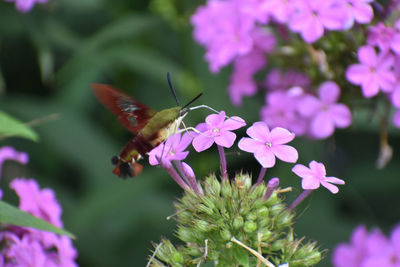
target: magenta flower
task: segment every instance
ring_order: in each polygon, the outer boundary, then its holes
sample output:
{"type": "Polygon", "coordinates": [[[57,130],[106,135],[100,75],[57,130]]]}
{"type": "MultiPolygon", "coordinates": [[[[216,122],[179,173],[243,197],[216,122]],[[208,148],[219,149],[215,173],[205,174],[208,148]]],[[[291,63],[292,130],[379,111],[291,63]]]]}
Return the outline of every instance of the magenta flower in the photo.
{"type": "Polygon", "coordinates": [[[400,35],[394,28],[386,26],[384,23],[380,22],[375,26],[371,26],[369,29],[368,37],[366,42],[370,45],[379,47],[381,51],[386,51],[390,49],[392,49],[396,54],[400,54],[400,35]]]}
{"type": "Polygon", "coordinates": [[[346,12],[344,12],[340,5],[337,5],[337,1],[333,0],[327,0],[323,1],[317,0],[299,0],[295,2],[296,4],[296,8],[289,21],[289,28],[295,32],[299,32],[304,40],[308,43],[314,42],[324,35],[324,29],[333,30],[339,30],[345,28],[346,18],[346,12]]]}
{"type": "Polygon", "coordinates": [[[285,91],[281,90],[268,93],[266,97],[266,105],[261,109],[260,114],[261,120],[265,122],[270,127],[282,127],[287,129],[293,132],[297,135],[303,135],[306,131],[308,124],[308,119],[302,117],[298,111],[298,107],[304,94],[303,88],[298,87],[294,87],[289,90],[285,91]]]}
{"type": "Polygon", "coordinates": [[[294,4],[295,0],[288,0],[284,1],[280,0],[269,0],[267,1],[263,1],[263,8],[267,9],[272,17],[278,22],[282,24],[283,24],[287,23],[295,8],[294,4]]]}
{"type": "Polygon", "coordinates": [[[359,225],[353,232],[350,239],[350,244],[344,243],[340,244],[334,249],[333,253],[332,262],[333,266],[338,267],[350,267],[361,266],[361,263],[366,254],[366,250],[368,235],[367,231],[365,226],[359,225]]]}
{"type": "Polygon", "coordinates": [[[365,24],[370,22],[373,18],[373,10],[369,3],[370,3],[374,0],[346,0],[344,4],[344,8],[347,12],[348,16],[348,21],[346,22],[346,26],[345,28],[347,29],[352,27],[355,21],[360,24],[365,24]]]}
{"type": "Polygon", "coordinates": [[[45,3],[48,1],[46,0],[5,0],[11,2],[15,2],[15,5],[18,11],[25,13],[30,11],[33,7],[35,3],[45,3]]]}
{"type": "Polygon", "coordinates": [[[192,138],[189,133],[184,133],[182,137],[180,133],[176,133],[168,138],[167,140],[152,150],[148,153],[150,165],[158,165],[161,158],[166,164],[170,164],[171,161],[178,160],[182,160],[186,158],[189,152],[184,150],[191,144],[192,138]]]}
{"type": "Polygon", "coordinates": [[[276,161],[275,157],[283,161],[292,163],[296,162],[298,158],[298,154],[296,149],[285,144],[293,140],[296,135],[283,128],[277,127],[270,131],[266,123],[264,122],[257,122],[248,128],[246,132],[251,138],[244,137],[240,140],[238,145],[240,149],[247,152],[254,153],[254,156],[263,168],[269,168],[274,166],[276,161]]]}
{"type": "Polygon", "coordinates": [[[350,65],[346,71],[346,78],[352,83],[360,86],[365,97],[369,98],[378,94],[380,89],[385,92],[392,92],[394,84],[396,80],[394,75],[391,69],[394,62],[393,56],[389,53],[381,53],[377,55],[374,48],[370,46],[363,46],[358,51],[358,58],[361,64],[356,64],[350,65]]]}
{"type": "Polygon", "coordinates": [[[391,234],[390,239],[383,235],[379,229],[375,229],[368,233],[364,226],[358,226],[354,231],[352,235],[350,244],[343,243],[337,246],[334,251],[332,261],[334,267],[351,267],[355,266],[366,267],[395,267],[400,266],[400,225],[397,225],[391,234]]]}
{"type": "Polygon", "coordinates": [[[320,138],[325,138],[330,136],[333,134],[335,127],[343,128],[347,127],[351,124],[352,120],[350,109],[345,105],[337,102],[340,95],[340,89],[335,82],[324,82],[319,88],[319,98],[311,95],[304,96],[298,105],[299,112],[304,116],[311,119],[310,130],[313,137],[320,138]]]}
{"type": "Polygon", "coordinates": [[[18,195],[20,199],[19,208],[22,210],[30,213],[37,217],[41,218],[49,222],[58,227],[62,227],[63,225],[61,219],[61,206],[57,201],[53,190],[47,188],[43,189],[40,189],[36,181],[32,179],[15,179],[10,183],[10,187],[15,190],[18,195]]]}
{"type": "Polygon", "coordinates": [[[212,114],[206,117],[206,123],[200,123],[196,128],[200,133],[193,140],[192,144],[196,151],[199,152],[203,151],[211,147],[214,142],[218,145],[223,147],[228,148],[232,146],[236,138],[236,134],[230,131],[238,129],[246,125],[244,120],[238,116],[231,117],[226,120],[226,116],[224,111],[222,111],[218,114],[212,114]]]}
{"type": "Polygon", "coordinates": [[[308,76],[301,72],[294,70],[288,70],[282,73],[280,69],[274,69],[269,72],[265,80],[264,86],[265,84],[266,89],[271,90],[286,90],[292,87],[300,87],[305,89],[309,88],[310,84],[310,80],[308,76]]]}
{"type": "Polygon", "coordinates": [[[212,0],[207,2],[207,5],[199,7],[191,18],[191,22],[194,27],[194,37],[196,41],[205,46],[207,51],[205,57],[210,65],[210,70],[215,73],[228,64],[237,56],[246,54],[252,50],[253,45],[253,41],[250,34],[253,29],[255,24],[255,20],[254,16],[244,11],[241,7],[240,1],[230,1],[212,0]]]}
{"type": "Polygon", "coordinates": [[[322,185],[334,194],[338,193],[339,189],[334,184],[338,184],[342,185],[346,183],[339,178],[333,177],[326,177],[326,173],[325,166],[321,163],[314,161],[309,162],[309,168],[301,164],[298,164],[293,167],[292,170],[295,174],[302,178],[302,188],[305,190],[313,190],[318,188],[322,185]]]}

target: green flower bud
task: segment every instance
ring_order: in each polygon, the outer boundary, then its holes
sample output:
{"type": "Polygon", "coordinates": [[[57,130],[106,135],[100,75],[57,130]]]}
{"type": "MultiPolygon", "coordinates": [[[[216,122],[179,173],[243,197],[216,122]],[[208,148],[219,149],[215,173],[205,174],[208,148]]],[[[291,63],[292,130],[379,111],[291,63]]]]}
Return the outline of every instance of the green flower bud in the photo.
{"type": "Polygon", "coordinates": [[[284,246],[284,245],[286,242],[286,241],[282,239],[278,239],[280,240],[277,240],[272,244],[270,249],[273,251],[277,251],[281,250],[284,246]]]}
{"type": "Polygon", "coordinates": [[[262,207],[258,209],[257,210],[257,216],[260,217],[267,217],[269,214],[269,209],[266,207],[262,207]]]}
{"type": "Polygon", "coordinates": [[[272,216],[276,216],[277,214],[281,213],[282,209],[283,211],[285,207],[283,204],[276,204],[278,205],[273,205],[270,209],[270,213],[272,216]]]}
{"type": "Polygon", "coordinates": [[[268,241],[272,235],[272,232],[269,230],[264,228],[264,229],[259,230],[259,232],[258,232],[261,236],[261,241],[268,241]]]}
{"type": "Polygon", "coordinates": [[[228,198],[232,196],[232,189],[229,181],[227,180],[229,179],[224,179],[222,182],[221,192],[223,197],[228,198]]]}
{"type": "Polygon", "coordinates": [[[199,204],[198,206],[197,204],[197,209],[202,212],[206,213],[208,215],[213,215],[214,213],[213,209],[212,209],[208,207],[203,204],[199,204]]]}
{"type": "Polygon", "coordinates": [[[211,227],[209,223],[203,220],[199,220],[195,221],[195,229],[201,232],[207,232],[213,229],[213,227],[211,227]]]}
{"type": "Polygon", "coordinates": [[[225,241],[226,241],[230,240],[232,236],[231,232],[227,229],[224,229],[220,231],[221,238],[225,241]]]}
{"type": "Polygon", "coordinates": [[[262,199],[266,191],[266,187],[263,183],[256,186],[252,189],[250,193],[250,197],[253,199],[258,199],[255,201],[260,201],[261,203],[265,203],[265,200],[262,199]]]}
{"type": "Polygon", "coordinates": [[[255,211],[252,211],[254,212],[250,212],[247,216],[247,219],[253,221],[255,221],[257,219],[257,215],[255,211]]]}
{"type": "Polygon", "coordinates": [[[274,191],[271,196],[270,196],[266,202],[266,204],[269,206],[273,206],[271,205],[277,204],[278,200],[278,196],[276,192],[277,191],[274,191]]]}
{"type": "Polygon", "coordinates": [[[234,218],[233,223],[233,227],[236,231],[237,230],[243,227],[244,223],[244,220],[242,216],[238,216],[234,218]]]}
{"type": "Polygon", "coordinates": [[[257,224],[253,221],[246,221],[244,225],[244,228],[243,228],[246,233],[250,233],[255,231],[257,228],[257,224]]]}
{"type": "Polygon", "coordinates": [[[172,258],[172,259],[174,263],[183,264],[184,262],[184,258],[183,254],[177,251],[175,251],[174,253],[173,251],[172,258]]]}

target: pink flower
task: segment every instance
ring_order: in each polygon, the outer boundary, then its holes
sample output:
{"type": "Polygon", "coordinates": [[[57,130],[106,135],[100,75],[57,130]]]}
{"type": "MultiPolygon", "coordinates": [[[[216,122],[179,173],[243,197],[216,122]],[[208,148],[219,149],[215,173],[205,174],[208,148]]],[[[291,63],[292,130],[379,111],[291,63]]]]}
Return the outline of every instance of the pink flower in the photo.
{"type": "Polygon", "coordinates": [[[338,193],[339,189],[333,184],[339,184],[341,185],[346,183],[344,181],[335,177],[326,177],[326,173],[325,166],[321,163],[314,161],[309,162],[309,168],[301,164],[298,164],[293,167],[292,170],[295,174],[302,178],[302,188],[305,190],[313,190],[318,188],[322,185],[334,194],[338,193]]]}
{"type": "Polygon", "coordinates": [[[269,72],[265,80],[265,85],[266,89],[271,90],[286,90],[292,87],[300,87],[305,89],[309,88],[310,84],[310,80],[308,76],[301,72],[294,70],[288,70],[283,72],[279,69],[274,69],[269,72]]]}
{"type": "Polygon", "coordinates": [[[388,53],[381,53],[377,56],[373,47],[369,46],[363,46],[358,51],[358,58],[361,64],[356,64],[350,65],[346,71],[346,77],[352,84],[361,85],[362,91],[365,97],[369,98],[378,94],[380,89],[385,92],[392,92],[394,84],[396,80],[394,75],[391,69],[394,62],[393,56],[388,53]]]}
{"type": "Polygon", "coordinates": [[[276,161],[275,158],[276,157],[283,161],[292,163],[296,162],[298,158],[298,154],[296,149],[285,144],[293,140],[296,135],[283,128],[277,127],[270,131],[266,123],[264,122],[257,122],[248,128],[246,132],[251,138],[244,137],[240,140],[238,145],[241,150],[248,152],[253,153],[258,162],[262,165],[263,168],[269,168],[274,166],[276,161]]]}
{"type": "Polygon", "coordinates": [[[176,133],[168,138],[167,140],[152,150],[148,153],[149,157],[149,163],[152,165],[159,165],[159,158],[163,160],[165,164],[167,164],[174,160],[182,160],[186,158],[189,153],[188,151],[183,151],[191,144],[192,138],[189,133],[185,133],[181,138],[181,133],[176,133]]]}
{"type": "Polygon", "coordinates": [[[298,110],[299,103],[300,103],[303,96],[303,92],[302,88],[298,87],[294,87],[289,90],[285,91],[281,90],[274,91],[267,94],[266,99],[266,105],[262,108],[260,112],[261,120],[265,122],[270,127],[282,127],[294,132],[297,135],[303,135],[306,131],[308,123],[307,119],[302,117],[298,110]]]}
{"type": "Polygon", "coordinates": [[[35,180],[31,179],[22,179],[18,178],[13,180],[10,184],[10,187],[15,190],[20,199],[19,208],[22,210],[30,213],[37,217],[41,218],[49,222],[58,227],[62,227],[63,225],[61,219],[61,206],[57,201],[53,190],[46,188],[41,190],[39,186],[35,180]]]}
{"type": "Polygon", "coordinates": [[[224,111],[222,111],[218,114],[212,114],[206,117],[206,123],[201,123],[195,128],[200,132],[193,140],[192,144],[196,151],[199,152],[203,151],[211,147],[214,142],[218,145],[224,147],[228,148],[232,146],[236,138],[236,134],[230,131],[238,129],[246,125],[244,120],[238,116],[231,117],[225,120],[226,116],[224,111]]]}
{"type": "Polygon", "coordinates": [[[296,4],[296,8],[289,21],[289,27],[292,31],[299,32],[304,40],[308,43],[314,42],[323,36],[324,30],[325,28],[329,30],[338,30],[344,28],[346,21],[346,12],[344,12],[340,5],[337,5],[335,0],[327,0],[323,1],[317,0],[299,0],[295,2],[296,4]]]}
{"type": "Polygon", "coordinates": [[[41,267],[45,267],[47,262],[47,257],[44,250],[42,246],[38,240],[31,240],[29,236],[25,235],[20,240],[17,236],[13,239],[14,243],[12,244],[7,252],[7,258],[12,258],[16,265],[9,265],[12,266],[28,266],[41,267]]]}
{"type": "Polygon", "coordinates": [[[268,10],[269,10],[270,15],[278,22],[282,24],[287,23],[294,10],[295,6],[294,4],[295,0],[284,0],[286,1],[278,0],[269,0],[267,1],[263,1],[263,7],[268,10]]]}
{"type": "Polygon", "coordinates": [[[390,96],[391,100],[391,102],[396,108],[400,108],[400,56],[396,56],[395,59],[394,65],[394,69],[393,71],[396,78],[395,86],[394,87],[393,91],[390,96]]]}
{"type": "Polygon", "coordinates": [[[333,266],[338,267],[353,267],[360,266],[361,262],[365,256],[366,250],[366,246],[368,235],[367,231],[365,226],[361,225],[356,228],[353,232],[350,239],[350,244],[344,243],[340,244],[335,248],[333,253],[332,262],[333,266]]]}
{"type": "Polygon", "coordinates": [[[368,37],[366,42],[370,45],[379,47],[382,51],[386,51],[390,49],[392,49],[396,54],[400,53],[400,34],[396,32],[395,28],[389,27],[384,25],[386,24],[380,22],[375,26],[371,26],[369,29],[368,37]]]}
{"type": "Polygon", "coordinates": [[[348,19],[346,28],[350,28],[354,25],[354,20],[360,24],[365,24],[370,22],[373,18],[373,10],[369,3],[370,3],[374,0],[346,0],[344,4],[345,6],[345,10],[347,11],[348,15],[348,19]]]}
{"type": "Polygon", "coordinates": [[[44,3],[48,1],[46,0],[8,0],[6,1],[14,2],[17,9],[21,12],[25,13],[31,10],[33,7],[35,3],[44,3]]]}
{"type": "Polygon", "coordinates": [[[191,22],[194,27],[194,39],[201,44],[205,45],[207,51],[205,57],[210,65],[210,70],[215,73],[228,64],[237,56],[246,54],[251,51],[253,45],[253,41],[250,34],[253,29],[255,24],[255,20],[254,16],[244,11],[241,7],[241,1],[232,1],[210,0],[206,6],[199,7],[191,18],[191,22]]]}
{"type": "Polygon", "coordinates": [[[311,95],[304,96],[297,106],[301,114],[306,117],[311,118],[310,130],[313,137],[320,138],[325,138],[330,136],[333,134],[335,127],[343,128],[347,127],[351,124],[352,118],[350,110],[346,105],[337,102],[340,95],[340,89],[335,82],[324,82],[319,88],[319,98],[311,95]]]}
{"type": "Polygon", "coordinates": [[[352,235],[350,244],[340,244],[335,248],[332,261],[334,267],[351,267],[355,266],[366,267],[396,267],[400,266],[400,225],[397,225],[392,232],[389,240],[379,229],[375,229],[368,233],[364,226],[358,226],[354,231],[352,235]]]}

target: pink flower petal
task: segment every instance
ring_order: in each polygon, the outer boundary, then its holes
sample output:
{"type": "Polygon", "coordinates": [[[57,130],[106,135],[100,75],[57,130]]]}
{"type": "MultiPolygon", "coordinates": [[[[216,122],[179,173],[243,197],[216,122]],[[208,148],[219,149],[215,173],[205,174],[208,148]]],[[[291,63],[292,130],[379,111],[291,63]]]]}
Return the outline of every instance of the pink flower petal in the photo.
{"type": "Polygon", "coordinates": [[[277,128],[272,129],[270,133],[270,142],[274,144],[274,145],[278,145],[285,144],[291,141],[295,138],[295,134],[291,132],[284,128],[279,127],[275,127],[277,128]]]}
{"type": "Polygon", "coordinates": [[[359,48],[358,53],[358,57],[360,62],[367,66],[376,66],[378,61],[378,58],[376,54],[375,49],[371,46],[363,46],[359,48]]]}
{"type": "Polygon", "coordinates": [[[339,190],[337,186],[333,185],[323,181],[321,181],[321,185],[328,189],[331,193],[335,194],[338,193],[339,190]]]}
{"type": "Polygon", "coordinates": [[[228,131],[224,131],[221,135],[214,138],[216,144],[224,147],[228,148],[232,146],[236,138],[236,134],[232,132],[228,131]]]}
{"type": "Polygon", "coordinates": [[[338,85],[334,82],[328,81],[330,82],[324,82],[319,88],[319,96],[323,103],[329,104],[336,103],[339,98],[340,93],[340,89],[338,85]]]}
{"type": "Polygon", "coordinates": [[[314,96],[310,95],[306,95],[300,100],[297,108],[301,115],[305,116],[306,117],[310,117],[317,113],[318,109],[320,109],[321,105],[321,103],[319,99],[318,99],[314,96]]]}
{"type": "Polygon", "coordinates": [[[330,113],[334,122],[336,126],[336,127],[343,128],[347,127],[351,124],[352,120],[352,116],[349,108],[344,104],[337,104],[333,106],[332,106],[330,110],[330,113]]]}
{"type": "Polygon", "coordinates": [[[226,112],[222,111],[218,114],[212,114],[206,117],[206,123],[211,126],[216,127],[220,127],[220,126],[223,122],[225,119],[225,113],[226,112]]]}
{"type": "Polygon", "coordinates": [[[360,85],[365,78],[365,75],[367,75],[369,71],[367,66],[359,64],[353,64],[348,67],[346,71],[346,78],[352,83],[358,85],[360,85]]]}
{"type": "Polygon", "coordinates": [[[309,164],[311,170],[319,177],[325,177],[326,173],[326,170],[324,164],[317,162],[313,160],[309,164]]]}
{"type": "Polygon", "coordinates": [[[361,86],[363,94],[366,98],[370,98],[377,95],[379,92],[379,82],[377,76],[375,75],[369,74],[371,75],[366,75],[365,74],[364,79],[361,83],[361,86]]]}
{"type": "Polygon", "coordinates": [[[235,130],[240,128],[246,125],[245,121],[241,118],[236,116],[234,116],[229,118],[223,123],[223,127],[222,128],[226,130],[235,130]]]}
{"type": "Polygon", "coordinates": [[[239,141],[238,147],[242,150],[248,152],[253,153],[259,149],[260,145],[263,145],[260,142],[250,138],[244,137],[239,141]]]}
{"type": "Polygon", "coordinates": [[[394,106],[398,108],[400,108],[400,86],[398,83],[397,86],[395,88],[391,97],[391,101],[394,106]]]}
{"type": "Polygon", "coordinates": [[[360,3],[357,7],[353,9],[355,19],[358,23],[363,24],[368,23],[372,20],[373,16],[373,11],[371,6],[367,4],[364,4],[360,3]]]}
{"type": "Polygon", "coordinates": [[[393,72],[392,71],[384,70],[379,70],[381,71],[377,71],[376,75],[378,76],[378,82],[382,90],[383,91],[387,93],[391,92],[394,90],[394,86],[396,82],[396,77],[395,77],[393,72]]]}
{"type": "Polygon", "coordinates": [[[393,123],[396,127],[400,128],[400,110],[398,110],[394,113],[393,118],[393,123]]]}
{"type": "Polygon", "coordinates": [[[292,169],[293,172],[300,177],[309,177],[313,175],[312,171],[308,168],[305,166],[301,164],[296,164],[292,169]]]}
{"type": "Polygon", "coordinates": [[[246,133],[251,137],[256,140],[263,142],[269,141],[266,139],[270,132],[268,127],[266,123],[262,122],[254,122],[252,126],[247,129],[246,133]]]}
{"type": "Polygon", "coordinates": [[[334,123],[334,122],[329,113],[325,112],[319,112],[314,118],[311,123],[311,132],[315,138],[324,138],[328,137],[333,134],[335,128],[334,123]]]}
{"type": "Polygon", "coordinates": [[[200,134],[194,138],[192,144],[196,151],[199,152],[203,151],[211,147],[214,142],[214,138],[205,136],[202,134],[200,134]]]}
{"type": "Polygon", "coordinates": [[[313,178],[303,178],[302,181],[302,188],[305,190],[313,190],[319,188],[320,184],[321,183],[317,180],[313,178]]]}
{"type": "Polygon", "coordinates": [[[279,146],[275,146],[271,147],[271,151],[273,152],[276,157],[283,161],[287,162],[294,163],[297,161],[298,157],[298,153],[296,149],[290,146],[286,145],[277,145],[279,146]]]}
{"type": "Polygon", "coordinates": [[[341,179],[334,177],[326,177],[326,179],[325,180],[330,183],[338,184],[342,185],[345,184],[345,181],[341,179]]]}
{"type": "Polygon", "coordinates": [[[259,147],[259,148],[254,154],[255,157],[260,164],[265,168],[270,168],[274,166],[276,161],[275,158],[274,154],[270,151],[267,150],[266,147],[259,147]]]}
{"type": "Polygon", "coordinates": [[[304,40],[308,43],[311,43],[317,40],[322,36],[324,32],[324,28],[320,21],[317,19],[313,18],[308,20],[308,25],[303,28],[301,32],[301,35],[304,40]]]}

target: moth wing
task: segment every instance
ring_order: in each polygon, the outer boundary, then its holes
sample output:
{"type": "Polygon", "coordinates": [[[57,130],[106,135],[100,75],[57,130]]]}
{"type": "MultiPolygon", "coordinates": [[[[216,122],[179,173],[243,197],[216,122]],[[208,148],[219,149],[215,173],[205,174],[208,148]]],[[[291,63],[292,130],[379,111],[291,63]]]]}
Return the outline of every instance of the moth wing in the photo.
{"type": "Polygon", "coordinates": [[[91,84],[91,86],[95,95],[103,105],[107,107],[110,111],[116,115],[123,126],[136,135],[148,122],[157,112],[156,111],[137,101],[132,98],[119,90],[109,85],[99,84],[91,84]]]}

